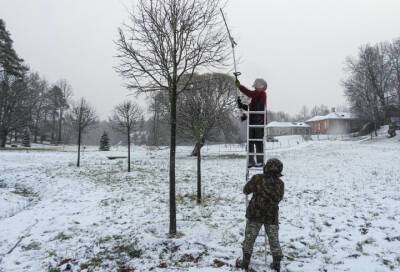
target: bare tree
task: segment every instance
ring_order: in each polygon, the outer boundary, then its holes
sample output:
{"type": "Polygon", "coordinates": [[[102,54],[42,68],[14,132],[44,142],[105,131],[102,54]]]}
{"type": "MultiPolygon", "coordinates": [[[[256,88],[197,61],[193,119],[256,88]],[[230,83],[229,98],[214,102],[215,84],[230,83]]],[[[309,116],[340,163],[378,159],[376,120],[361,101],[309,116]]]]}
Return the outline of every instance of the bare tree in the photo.
{"type": "Polygon", "coordinates": [[[340,104],[335,106],[335,110],[338,112],[349,112],[350,110],[348,106],[349,105],[344,104],[340,104]]]}
{"type": "Polygon", "coordinates": [[[159,132],[160,114],[160,110],[158,106],[159,104],[160,106],[160,102],[158,98],[159,97],[158,93],[155,93],[155,94],[151,96],[152,100],[149,109],[152,113],[153,114],[152,119],[152,134],[151,132],[152,138],[152,145],[154,146],[158,146],[159,144],[159,132]]]}
{"type": "Polygon", "coordinates": [[[2,91],[0,94],[1,107],[0,108],[0,147],[5,147],[7,137],[10,132],[19,130],[26,127],[30,120],[30,112],[31,106],[28,89],[26,83],[23,79],[13,78],[15,79],[8,79],[7,82],[3,82],[2,91]]]}
{"type": "Polygon", "coordinates": [[[232,77],[222,74],[206,74],[202,75],[195,75],[189,90],[183,93],[178,100],[177,110],[178,114],[178,124],[179,132],[191,139],[195,141],[196,145],[194,151],[197,156],[197,203],[200,204],[202,199],[201,180],[201,149],[206,140],[210,140],[215,132],[221,132],[231,121],[230,117],[235,107],[236,101],[234,81],[232,77]]]}
{"type": "Polygon", "coordinates": [[[356,73],[351,75],[343,84],[345,88],[345,93],[348,99],[352,105],[352,111],[358,114],[359,117],[365,121],[373,121],[375,128],[378,126],[380,117],[379,106],[378,108],[377,98],[370,85],[368,80],[361,74],[356,73]]]}
{"type": "Polygon", "coordinates": [[[138,123],[141,119],[143,117],[141,108],[135,103],[131,101],[126,101],[114,107],[114,111],[110,121],[116,129],[123,133],[127,133],[126,134],[128,146],[128,172],[132,171],[131,170],[131,134],[134,128],[138,123]]]}
{"type": "Polygon", "coordinates": [[[69,103],[73,93],[72,92],[72,88],[68,81],[64,79],[60,79],[55,85],[59,88],[60,92],[60,100],[58,104],[59,108],[58,109],[59,113],[58,128],[58,137],[57,142],[60,143],[62,142],[62,127],[64,120],[64,113],[69,107],[69,103]]]}
{"type": "Polygon", "coordinates": [[[322,104],[318,106],[314,106],[311,110],[310,113],[312,117],[317,116],[325,115],[329,113],[329,109],[328,106],[322,104]]]}
{"type": "Polygon", "coordinates": [[[56,143],[57,126],[59,115],[58,109],[59,109],[62,102],[62,92],[60,88],[56,85],[53,85],[50,89],[47,94],[49,104],[48,104],[51,116],[51,143],[54,144],[56,143]]]}
{"type": "Polygon", "coordinates": [[[32,73],[29,75],[28,82],[29,90],[34,96],[32,109],[31,114],[31,129],[33,132],[33,142],[36,143],[38,142],[38,137],[42,132],[45,115],[45,109],[47,105],[47,96],[46,94],[48,90],[48,84],[45,79],[40,77],[38,73],[32,73]]]}
{"type": "Polygon", "coordinates": [[[354,63],[350,58],[348,61],[348,67],[354,70],[354,72],[362,75],[365,81],[365,85],[368,85],[371,92],[373,92],[374,96],[377,100],[378,105],[382,110],[383,118],[387,117],[386,116],[385,112],[384,112],[387,100],[386,98],[390,90],[392,82],[391,80],[392,76],[392,68],[389,60],[384,52],[385,44],[378,44],[373,46],[369,45],[360,48],[358,58],[354,63]]]}
{"type": "Polygon", "coordinates": [[[82,99],[75,105],[73,107],[68,117],[73,126],[78,132],[78,148],[77,167],[80,167],[80,160],[81,142],[82,136],[86,131],[90,127],[97,123],[97,116],[94,109],[92,108],[84,98],[80,98],[82,99]]]}
{"type": "Polygon", "coordinates": [[[393,86],[394,92],[397,97],[397,105],[400,109],[400,38],[399,38],[389,45],[388,48],[387,52],[393,71],[393,76],[392,78],[393,82],[393,86]]]}
{"type": "Polygon", "coordinates": [[[309,117],[309,112],[308,108],[304,105],[303,105],[300,110],[300,111],[295,118],[298,121],[304,121],[308,119],[309,117]]]}
{"type": "Polygon", "coordinates": [[[388,97],[393,91],[393,67],[391,59],[388,55],[390,46],[384,43],[360,47],[357,58],[347,58],[346,64],[346,68],[348,75],[343,84],[345,88],[345,93],[351,105],[353,111],[359,115],[364,121],[373,122],[375,130],[375,135],[377,135],[377,130],[387,117],[387,111],[388,97]]]}
{"type": "Polygon", "coordinates": [[[163,138],[168,137],[168,134],[164,133],[160,133],[165,126],[168,125],[169,104],[167,96],[164,92],[157,91],[152,93],[149,97],[150,103],[148,111],[153,116],[149,121],[149,144],[155,146],[159,146],[163,142],[163,138]]]}
{"type": "Polygon", "coordinates": [[[219,13],[220,0],[138,0],[137,9],[130,12],[130,23],[119,29],[119,38],[116,43],[118,48],[118,56],[120,63],[117,69],[121,76],[128,80],[127,87],[136,89],[141,92],[157,91],[161,90],[168,93],[170,116],[170,165],[169,174],[170,188],[169,192],[170,202],[170,221],[169,232],[171,236],[176,236],[176,210],[175,185],[176,119],[176,103],[178,95],[186,89],[192,79],[193,74],[201,67],[214,66],[221,63],[227,56],[227,39],[219,13]]]}

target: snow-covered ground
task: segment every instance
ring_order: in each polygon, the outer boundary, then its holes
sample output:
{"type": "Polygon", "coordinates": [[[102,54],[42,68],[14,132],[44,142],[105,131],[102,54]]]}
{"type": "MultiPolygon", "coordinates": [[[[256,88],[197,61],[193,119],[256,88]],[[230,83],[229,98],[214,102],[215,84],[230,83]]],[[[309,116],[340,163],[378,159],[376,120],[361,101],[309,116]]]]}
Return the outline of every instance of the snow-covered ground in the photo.
{"type": "MultiPolygon", "coordinates": [[[[168,149],[153,150],[137,147],[133,150],[133,171],[127,174],[124,160],[107,160],[108,155],[125,155],[123,148],[109,152],[99,152],[94,148],[87,148],[83,156],[82,166],[79,170],[74,166],[76,157],[72,147],[30,151],[0,151],[0,272],[23,271],[64,271],[68,266],[74,271],[237,271],[233,266],[235,259],[240,256],[245,222],[245,197],[241,194],[245,175],[245,152],[240,146],[205,146],[202,165],[205,196],[203,206],[195,205],[196,161],[188,156],[192,147],[179,147],[177,154],[177,201],[179,238],[168,239],[168,149]]],[[[283,271],[400,271],[400,137],[388,139],[382,136],[377,139],[358,141],[317,141],[303,142],[299,136],[282,138],[279,146],[275,143],[268,146],[269,154],[280,158],[284,163],[285,197],[281,204],[280,238],[285,256],[283,271]]],[[[263,238],[257,240],[252,266],[258,270],[265,268],[263,238]]]]}

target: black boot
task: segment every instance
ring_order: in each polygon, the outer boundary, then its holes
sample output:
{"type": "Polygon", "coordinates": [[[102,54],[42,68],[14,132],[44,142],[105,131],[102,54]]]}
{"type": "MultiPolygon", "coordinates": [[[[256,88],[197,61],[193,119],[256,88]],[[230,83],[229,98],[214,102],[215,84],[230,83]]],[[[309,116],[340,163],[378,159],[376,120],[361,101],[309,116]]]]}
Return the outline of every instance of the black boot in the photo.
{"type": "Polygon", "coordinates": [[[280,256],[277,257],[273,256],[273,261],[270,266],[270,268],[276,271],[276,272],[280,272],[281,265],[280,264],[282,257],[280,256]]]}
{"type": "Polygon", "coordinates": [[[249,157],[248,166],[248,168],[251,168],[256,166],[256,163],[253,157],[249,157]]]}
{"type": "Polygon", "coordinates": [[[248,271],[251,257],[251,254],[245,253],[243,253],[243,258],[242,260],[238,259],[236,262],[236,266],[237,268],[241,268],[245,270],[246,271],[248,271]]]}

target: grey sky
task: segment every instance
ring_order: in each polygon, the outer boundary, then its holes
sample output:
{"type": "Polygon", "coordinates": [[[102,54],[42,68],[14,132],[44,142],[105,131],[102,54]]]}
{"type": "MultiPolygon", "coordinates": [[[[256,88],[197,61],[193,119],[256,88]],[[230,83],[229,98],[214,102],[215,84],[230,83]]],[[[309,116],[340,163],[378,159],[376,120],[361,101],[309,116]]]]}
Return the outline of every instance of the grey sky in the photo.
{"type": "MultiPolygon", "coordinates": [[[[269,82],[268,107],[272,110],[283,110],[293,114],[298,112],[302,105],[326,104],[330,107],[346,103],[340,81],[344,75],[343,70],[345,57],[356,55],[358,47],[363,44],[391,40],[400,36],[400,0],[249,0],[245,1],[231,0],[225,10],[228,22],[238,43],[237,53],[240,58],[239,69],[243,74],[241,80],[244,85],[250,86],[256,77],[263,77],[269,82]]],[[[73,86],[75,97],[84,96],[92,103],[103,119],[107,117],[114,105],[125,99],[128,92],[123,86],[123,82],[111,67],[117,64],[117,59],[113,58],[116,52],[113,41],[117,36],[117,28],[127,17],[125,6],[131,7],[135,1],[127,0],[0,0],[0,17],[4,19],[15,43],[15,47],[20,56],[35,70],[52,82],[62,78],[67,79],[73,86]]]]}

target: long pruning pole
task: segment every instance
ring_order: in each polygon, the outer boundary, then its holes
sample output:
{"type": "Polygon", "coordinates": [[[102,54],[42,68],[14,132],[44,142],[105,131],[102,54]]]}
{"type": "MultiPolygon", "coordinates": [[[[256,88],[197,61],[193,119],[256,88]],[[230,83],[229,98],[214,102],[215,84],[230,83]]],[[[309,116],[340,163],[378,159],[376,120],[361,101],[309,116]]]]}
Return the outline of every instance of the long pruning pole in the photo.
{"type": "Polygon", "coordinates": [[[229,39],[230,39],[232,50],[234,65],[234,73],[235,79],[238,79],[238,75],[239,77],[241,74],[241,72],[238,72],[237,69],[236,56],[235,52],[235,48],[237,45],[237,44],[233,38],[230,31],[225,18],[222,8],[220,8],[221,13],[226,27],[229,39]]]}
{"type": "MultiPolygon", "coordinates": [[[[233,75],[234,75],[236,80],[238,80],[238,76],[240,76],[242,72],[238,72],[237,69],[237,64],[236,59],[235,48],[237,45],[237,44],[233,38],[230,31],[224,15],[222,8],[220,8],[221,14],[226,27],[229,39],[231,43],[233,59],[234,63],[234,71],[233,75]]],[[[240,100],[240,93],[238,88],[236,88],[237,94],[238,99],[240,100]]],[[[241,108],[240,111],[242,115],[242,117],[240,118],[246,117],[246,116],[241,108]]],[[[243,118],[242,120],[244,120],[243,118]]]]}

